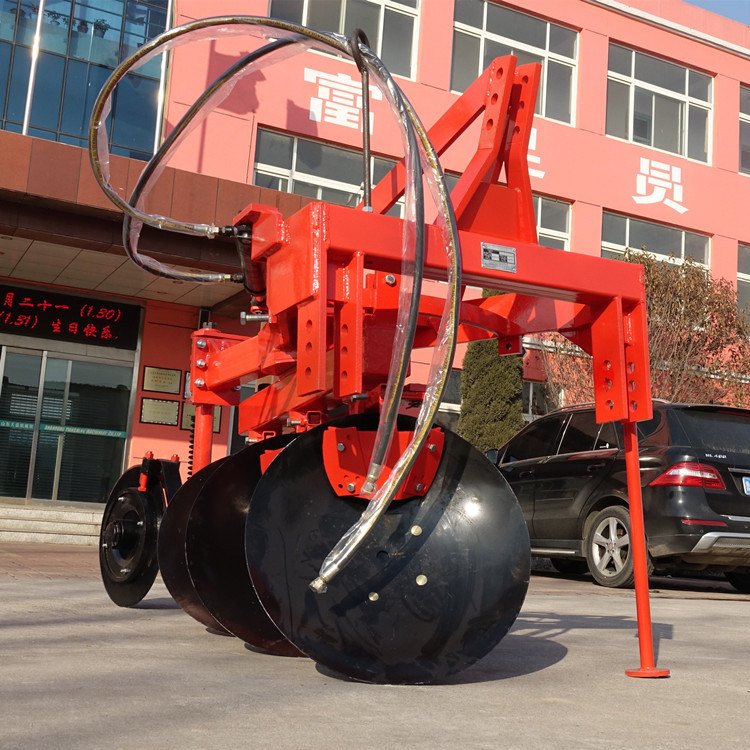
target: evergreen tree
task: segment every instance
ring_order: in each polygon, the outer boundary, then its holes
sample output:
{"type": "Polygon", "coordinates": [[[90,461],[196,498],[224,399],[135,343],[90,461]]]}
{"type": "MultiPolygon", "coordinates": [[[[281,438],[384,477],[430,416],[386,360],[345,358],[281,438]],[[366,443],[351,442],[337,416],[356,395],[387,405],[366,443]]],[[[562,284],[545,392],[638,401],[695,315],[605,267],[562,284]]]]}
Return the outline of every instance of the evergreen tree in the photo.
{"type": "Polygon", "coordinates": [[[499,356],[497,339],[470,343],[464,360],[460,391],[461,407],[457,431],[461,436],[483,452],[491,448],[499,448],[523,426],[522,411],[522,386],[523,358],[517,355],[499,356]]]}

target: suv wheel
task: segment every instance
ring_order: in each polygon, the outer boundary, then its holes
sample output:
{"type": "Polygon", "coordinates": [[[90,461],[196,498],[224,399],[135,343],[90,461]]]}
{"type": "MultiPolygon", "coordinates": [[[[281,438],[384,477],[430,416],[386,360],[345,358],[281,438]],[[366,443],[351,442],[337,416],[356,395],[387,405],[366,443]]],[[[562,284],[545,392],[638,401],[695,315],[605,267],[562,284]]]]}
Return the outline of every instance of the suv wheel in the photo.
{"type": "MultiPolygon", "coordinates": [[[[621,588],[633,587],[634,575],[630,541],[630,515],[626,508],[619,506],[611,506],[600,511],[594,518],[589,528],[585,541],[586,560],[589,570],[597,583],[606,587],[621,588]]],[[[653,568],[649,558],[648,563],[648,573],[652,572],[653,568]]]]}
{"type": "Polygon", "coordinates": [[[750,594],[750,568],[738,568],[735,570],[724,574],[731,585],[741,593],[750,594]]]}

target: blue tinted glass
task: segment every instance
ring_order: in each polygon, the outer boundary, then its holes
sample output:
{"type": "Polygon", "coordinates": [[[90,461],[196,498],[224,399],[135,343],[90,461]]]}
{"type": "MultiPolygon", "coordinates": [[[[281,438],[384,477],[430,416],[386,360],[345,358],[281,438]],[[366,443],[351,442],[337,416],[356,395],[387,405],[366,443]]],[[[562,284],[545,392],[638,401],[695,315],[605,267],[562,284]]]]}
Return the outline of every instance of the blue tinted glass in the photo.
{"type": "Polygon", "coordinates": [[[57,131],[59,120],[65,58],[48,53],[40,53],[35,83],[30,122],[30,126],[57,131]]]}
{"type": "Polygon", "coordinates": [[[0,43],[0,120],[4,119],[5,101],[7,92],[10,69],[11,45],[7,43],[0,43]]]}
{"type": "Polygon", "coordinates": [[[29,79],[31,51],[29,48],[16,46],[14,51],[6,113],[6,119],[18,123],[22,123],[23,119],[29,79]]]}
{"type": "Polygon", "coordinates": [[[16,18],[18,11],[16,0],[0,0],[0,39],[12,41],[13,39],[16,22],[16,18]]]}
{"type": "Polygon", "coordinates": [[[119,84],[115,94],[112,137],[113,143],[124,148],[144,152],[152,153],[155,128],[158,82],[152,79],[129,75],[119,84]]]}
{"type": "Polygon", "coordinates": [[[69,60],[65,88],[62,117],[60,128],[62,132],[77,136],[86,136],[90,115],[95,99],[111,71],[104,67],[77,61],[69,60]]]}

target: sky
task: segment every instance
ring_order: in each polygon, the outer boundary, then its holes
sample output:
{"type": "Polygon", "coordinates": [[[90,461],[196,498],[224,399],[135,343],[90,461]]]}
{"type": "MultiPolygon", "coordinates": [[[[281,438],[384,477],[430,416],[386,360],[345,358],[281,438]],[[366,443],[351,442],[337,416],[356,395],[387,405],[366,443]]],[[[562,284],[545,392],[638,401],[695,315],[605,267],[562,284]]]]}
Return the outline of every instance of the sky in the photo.
{"type": "Polygon", "coordinates": [[[686,0],[690,3],[715,13],[745,24],[750,26],[750,0],[686,0]]]}

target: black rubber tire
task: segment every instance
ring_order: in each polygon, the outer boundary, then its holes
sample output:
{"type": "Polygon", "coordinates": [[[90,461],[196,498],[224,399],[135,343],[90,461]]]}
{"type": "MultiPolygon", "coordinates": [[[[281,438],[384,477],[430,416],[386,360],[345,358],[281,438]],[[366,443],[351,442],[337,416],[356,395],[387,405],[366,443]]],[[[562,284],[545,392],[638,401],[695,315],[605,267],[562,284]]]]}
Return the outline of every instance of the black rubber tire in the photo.
{"type": "MultiPolygon", "coordinates": [[[[590,524],[585,539],[585,549],[587,566],[596,583],[605,587],[618,588],[632,588],[634,584],[634,572],[630,541],[630,515],[628,509],[621,506],[611,506],[599,511],[590,524]]],[[[649,576],[653,571],[653,565],[649,556],[647,563],[649,576]]]]}
{"type": "Polygon", "coordinates": [[[746,594],[750,594],[750,568],[738,568],[735,570],[724,574],[728,582],[736,589],[740,592],[746,594]]]}
{"type": "Polygon", "coordinates": [[[583,575],[589,572],[588,564],[585,560],[561,558],[550,558],[550,562],[553,568],[558,572],[564,575],[583,575]]]}

